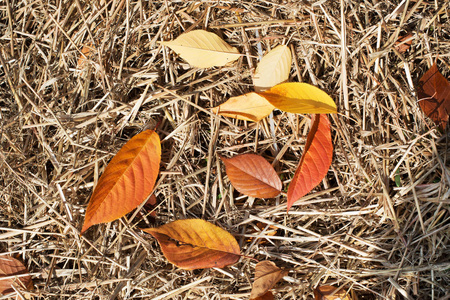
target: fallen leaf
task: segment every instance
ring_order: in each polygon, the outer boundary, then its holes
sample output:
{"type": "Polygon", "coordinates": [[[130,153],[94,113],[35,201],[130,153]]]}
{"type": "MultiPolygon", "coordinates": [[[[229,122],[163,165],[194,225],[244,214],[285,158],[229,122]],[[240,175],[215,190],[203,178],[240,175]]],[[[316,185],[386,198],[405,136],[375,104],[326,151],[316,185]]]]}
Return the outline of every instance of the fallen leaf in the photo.
{"type": "Polygon", "coordinates": [[[331,132],[330,123],[327,114],[315,114],[312,119],[312,125],[308,135],[304,151],[298,167],[294,176],[289,186],[287,196],[287,212],[293,204],[295,202],[308,193],[316,186],[320,183],[327,173],[331,165],[333,152],[333,146],[331,138],[331,132]]]}
{"type": "Polygon", "coordinates": [[[152,194],[144,206],[147,210],[152,211],[150,214],[151,217],[155,218],[156,216],[156,211],[155,209],[157,205],[157,199],[155,195],[156,194],[152,194]]]}
{"type": "Polygon", "coordinates": [[[341,289],[337,291],[338,288],[331,286],[318,286],[314,291],[315,300],[352,300],[349,295],[349,294],[345,289],[341,289]]]}
{"type": "Polygon", "coordinates": [[[224,103],[216,107],[212,108],[213,113],[228,117],[244,120],[257,122],[269,115],[275,107],[271,104],[263,97],[258,95],[257,93],[252,92],[246,94],[231,98],[224,103]]]}
{"type": "Polygon", "coordinates": [[[86,213],[83,227],[81,233],[85,232],[90,226],[115,220],[130,212],[142,203],[152,192],[159,172],[161,156],[161,146],[159,136],[152,130],[147,130],[130,139],[114,157],[107,166],[92,194],[86,213]]]}
{"type": "Polygon", "coordinates": [[[282,83],[275,86],[264,92],[257,93],[262,96],[278,109],[288,112],[301,114],[316,113],[324,114],[327,113],[337,113],[336,105],[329,95],[320,89],[307,83],[289,82],[291,83],[282,83]]]}
{"type": "MultiPolygon", "coordinates": [[[[251,228],[249,234],[255,234],[256,237],[259,233],[261,233],[265,228],[266,230],[267,225],[261,222],[257,222],[255,225],[259,230],[254,229],[256,228],[251,228]]],[[[276,226],[270,225],[267,229],[263,234],[265,236],[275,236],[277,233],[278,229],[276,226]]],[[[265,244],[267,241],[264,239],[260,239],[258,242],[258,244],[265,244]]],[[[251,237],[249,238],[248,238],[247,242],[250,242],[255,238],[251,237]]]]}
{"type": "Polygon", "coordinates": [[[260,261],[255,267],[255,279],[252,288],[250,299],[254,299],[262,296],[266,294],[279,280],[285,276],[288,272],[277,267],[274,262],[268,261],[260,261]]]}
{"type": "Polygon", "coordinates": [[[419,104],[424,113],[443,129],[445,129],[448,121],[450,110],[450,82],[439,72],[436,63],[422,76],[419,82],[418,93],[419,104]]]}
{"type": "Polygon", "coordinates": [[[241,56],[238,50],[228,44],[215,34],[202,30],[195,30],[182,34],[179,37],[172,41],[163,42],[162,44],[168,46],[185,60],[192,66],[203,68],[207,68],[217,66],[223,66],[230,62],[236,60],[241,56]]]}
{"type": "Polygon", "coordinates": [[[255,87],[255,91],[260,92],[264,91],[280,83],[284,82],[288,80],[292,62],[291,53],[288,47],[283,45],[279,45],[264,56],[258,64],[253,79],[253,83],[255,87]]]}
{"type": "Polygon", "coordinates": [[[77,67],[78,69],[82,69],[85,67],[87,58],[90,56],[93,51],[93,49],[91,43],[88,43],[86,46],[85,44],[81,50],[81,53],[78,59],[77,63],[77,67]]]}
{"type": "Polygon", "coordinates": [[[242,154],[231,158],[227,158],[220,156],[225,165],[228,178],[236,190],[245,195],[257,198],[274,198],[280,194],[282,186],[282,182],[271,164],[262,157],[255,154],[242,154]]]}
{"type": "Polygon", "coordinates": [[[403,53],[407,51],[411,47],[412,41],[412,37],[413,37],[412,33],[409,33],[405,35],[400,37],[399,37],[395,43],[395,47],[399,53],[403,53]]]}
{"type": "Polygon", "coordinates": [[[0,294],[8,294],[14,292],[13,285],[17,288],[20,289],[24,288],[28,290],[32,290],[33,284],[31,278],[29,275],[17,277],[13,277],[12,276],[27,274],[29,273],[27,269],[22,262],[8,255],[0,255],[0,294]],[[3,277],[11,277],[13,278],[3,279],[3,277]]]}
{"type": "Polygon", "coordinates": [[[229,233],[223,229],[206,221],[199,219],[188,219],[184,220],[178,220],[157,228],[142,229],[156,238],[160,246],[165,257],[173,264],[180,268],[190,270],[216,267],[221,268],[225,266],[230,265],[238,261],[240,257],[240,248],[234,237],[229,233]]]}
{"type": "Polygon", "coordinates": [[[257,297],[251,300],[274,300],[273,292],[269,291],[268,292],[261,296],[257,297]]]}

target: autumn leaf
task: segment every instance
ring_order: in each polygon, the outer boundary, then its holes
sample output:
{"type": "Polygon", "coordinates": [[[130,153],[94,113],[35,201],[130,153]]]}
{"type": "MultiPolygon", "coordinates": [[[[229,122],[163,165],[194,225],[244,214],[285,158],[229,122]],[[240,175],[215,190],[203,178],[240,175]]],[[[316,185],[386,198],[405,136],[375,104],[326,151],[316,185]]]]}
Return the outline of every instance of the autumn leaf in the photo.
{"type": "Polygon", "coordinates": [[[179,37],[172,41],[163,42],[162,44],[168,46],[185,60],[192,66],[203,68],[207,68],[217,66],[223,66],[230,62],[236,60],[241,56],[239,52],[236,48],[232,47],[215,34],[202,30],[194,30],[187,33],[181,34],[179,37]]]}
{"type": "Polygon", "coordinates": [[[282,83],[275,86],[264,92],[257,93],[262,96],[274,106],[279,109],[287,112],[303,114],[314,113],[318,113],[322,114],[329,113],[336,113],[337,111],[336,105],[329,95],[320,89],[307,83],[289,82],[291,83],[282,83]]]}
{"type": "Polygon", "coordinates": [[[312,119],[312,125],[308,135],[304,151],[298,167],[294,176],[289,186],[287,196],[287,208],[288,212],[292,204],[308,193],[316,186],[320,183],[327,173],[331,165],[333,152],[333,146],[331,138],[331,132],[330,123],[327,114],[315,114],[312,119]]]}
{"type": "Polygon", "coordinates": [[[274,300],[273,292],[269,291],[264,294],[264,295],[257,297],[251,300],[274,300]]]}
{"type": "Polygon", "coordinates": [[[184,220],[178,220],[157,228],[142,229],[157,239],[164,255],[171,263],[183,269],[191,270],[216,267],[219,268],[232,264],[238,261],[240,257],[240,249],[238,244],[233,236],[225,230],[206,221],[199,219],[188,219],[184,220]]]}
{"type": "Polygon", "coordinates": [[[400,37],[399,37],[395,43],[395,48],[399,53],[403,53],[407,51],[411,47],[412,41],[412,37],[413,37],[412,33],[409,33],[405,35],[400,37]]]}
{"type": "Polygon", "coordinates": [[[352,300],[349,295],[349,294],[345,289],[341,289],[337,292],[338,288],[337,287],[329,286],[318,286],[314,291],[315,300],[352,300]]]}
{"type": "Polygon", "coordinates": [[[255,267],[255,279],[252,288],[250,299],[254,299],[262,296],[266,294],[279,280],[285,276],[288,272],[277,267],[274,262],[268,261],[260,261],[255,267]]]}
{"type": "Polygon", "coordinates": [[[130,212],[142,203],[150,194],[153,190],[160,167],[161,153],[161,148],[159,136],[152,130],[147,130],[130,139],[114,157],[110,162],[99,180],[92,195],[87,209],[83,227],[81,233],[85,232],[90,226],[115,220],[130,212]]]}
{"type": "Polygon", "coordinates": [[[266,90],[278,84],[288,80],[292,62],[291,53],[288,47],[283,45],[279,45],[279,46],[273,49],[262,58],[257,67],[253,79],[253,83],[255,87],[255,92],[261,92],[266,90]]]}
{"type": "Polygon", "coordinates": [[[81,50],[81,54],[82,53],[79,57],[77,63],[77,67],[78,69],[82,69],[85,67],[86,63],[86,58],[84,57],[89,57],[91,53],[92,55],[93,49],[91,43],[88,43],[86,46],[85,44],[81,50]]]}
{"type": "Polygon", "coordinates": [[[228,117],[244,120],[257,122],[269,115],[275,107],[271,104],[263,97],[258,95],[257,93],[252,92],[246,94],[231,98],[224,103],[216,107],[212,108],[213,113],[228,117]]]}
{"type": "Polygon", "coordinates": [[[262,157],[255,154],[241,154],[229,159],[222,156],[219,156],[225,165],[228,178],[236,190],[245,195],[257,198],[273,198],[280,194],[282,186],[282,182],[271,164],[262,157]]]}
{"type": "Polygon", "coordinates": [[[3,295],[11,293],[15,291],[12,286],[14,285],[16,288],[20,289],[24,288],[28,290],[32,290],[33,284],[31,278],[32,277],[28,275],[22,276],[17,276],[20,275],[27,274],[29,273],[27,269],[22,262],[8,255],[0,255],[0,294],[4,294],[3,295]],[[4,277],[12,277],[5,280],[4,277]]]}
{"type": "Polygon", "coordinates": [[[445,129],[448,121],[450,110],[450,82],[439,72],[436,63],[422,76],[419,82],[418,93],[419,104],[424,113],[443,129],[445,129]]]}

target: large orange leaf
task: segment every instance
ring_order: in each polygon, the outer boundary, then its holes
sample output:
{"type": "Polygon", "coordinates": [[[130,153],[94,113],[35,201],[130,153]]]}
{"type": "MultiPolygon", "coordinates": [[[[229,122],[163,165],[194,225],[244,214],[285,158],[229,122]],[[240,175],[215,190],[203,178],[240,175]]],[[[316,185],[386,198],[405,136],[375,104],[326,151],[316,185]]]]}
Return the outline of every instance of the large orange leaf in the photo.
{"type": "Polygon", "coordinates": [[[450,83],[439,71],[436,64],[433,65],[422,77],[419,82],[418,93],[419,104],[425,114],[443,129],[445,129],[449,117],[450,109],[450,83]]]}
{"type": "Polygon", "coordinates": [[[333,147],[331,137],[331,132],[330,123],[327,114],[315,114],[312,119],[312,126],[308,135],[304,151],[298,167],[294,176],[289,186],[287,196],[287,208],[288,212],[292,204],[308,193],[316,186],[320,183],[327,173],[332,161],[333,147]]]}
{"type": "Polygon", "coordinates": [[[266,91],[257,93],[267,99],[272,105],[279,109],[287,112],[304,114],[311,113],[336,113],[337,111],[336,105],[332,99],[327,93],[312,85],[305,83],[292,82],[288,83],[282,83],[275,86],[266,91]]]}
{"type": "Polygon", "coordinates": [[[163,42],[162,44],[169,47],[187,61],[190,65],[201,68],[207,68],[217,66],[222,66],[237,59],[241,56],[238,50],[228,44],[215,34],[204,30],[193,30],[191,31],[180,35],[179,37],[172,41],[163,42]]]}
{"type": "Polygon", "coordinates": [[[114,157],[108,165],[99,180],[92,195],[86,212],[84,224],[81,233],[87,230],[90,226],[115,220],[130,212],[142,203],[150,194],[153,190],[156,179],[159,172],[161,156],[161,148],[159,136],[152,130],[147,130],[130,139],[114,157]]]}
{"type": "Polygon", "coordinates": [[[268,261],[260,261],[255,267],[255,280],[253,284],[250,299],[256,299],[265,295],[279,280],[285,276],[288,272],[277,267],[274,262],[268,261]]]}
{"type": "Polygon", "coordinates": [[[146,232],[149,233],[158,240],[164,255],[171,263],[183,269],[188,269],[186,270],[209,268],[215,267],[220,268],[234,263],[238,261],[241,255],[239,246],[234,237],[229,233],[223,229],[208,222],[200,219],[188,219],[184,220],[178,220],[157,228],[152,228],[142,229],[146,232]]]}
{"type": "Polygon", "coordinates": [[[257,122],[269,115],[275,107],[271,104],[263,97],[256,93],[252,92],[246,94],[231,98],[224,103],[216,107],[212,108],[213,112],[224,116],[238,119],[257,122]]]}
{"type": "Polygon", "coordinates": [[[226,172],[229,179],[232,184],[239,192],[251,197],[260,198],[273,198],[280,194],[282,186],[282,182],[271,164],[262,157],[255,154],[241,154],[229,159],[224,157],[220,156],[226,167],[226,172]]]}
{"type": "Polygon", "coordinates": [[[8,294],[14,292],[13,285],[17,288],[25,287],[26,289],[31,290],[32,284],[31,276],[27,275],[26,276],[14,277],[13,276],[23,275],[29,273],[27,269],[22,262],[8,255],[2,255],[0,258],[0,294],[8,294]],[[3,277],[12,277],[8,279],[3,279],[3,277]]]}

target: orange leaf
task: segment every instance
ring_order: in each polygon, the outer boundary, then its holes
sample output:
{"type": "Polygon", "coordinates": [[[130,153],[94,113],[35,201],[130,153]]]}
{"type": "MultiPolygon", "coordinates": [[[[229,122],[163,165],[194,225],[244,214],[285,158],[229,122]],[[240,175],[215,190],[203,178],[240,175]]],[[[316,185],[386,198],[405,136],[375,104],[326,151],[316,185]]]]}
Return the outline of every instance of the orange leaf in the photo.
{"type": "Polygon", "coordinates": [[[150,194],[153,190],[156,179],[159,172],[161,156],[161,148],[159,136],[152,130],[147,130],[130,139],[115,156],[108,165],[99,180],[92,195],[87,209],[84,223],[81,233],[85,232],[90,226],[115,220],[130,212],[142,203],[150,194]]]}
{"type": "Polygon", "coordinates": [[[213,112],[224,116],[238,119],[257,122],[269,115],[275,107],[271,104],[263,97],[253,92],[231,98],[224,103],[216,107],[212,108],[213,112]]]}
{"type": "Polygon", "coordinates": [[[312,119],[312,126],[309,132],[304,152],[301,159],[293,179],[289,186],[287,196],[287,208],[288,212],[292,204],[308,193],[316,186],[320,183],[327,173],[332,161],[333,147],[331,137],[330,123],[327,114],[315,114],[312,119]]]}
{"type": "Polygon", "coordinates": [[[309,114],[318,113],[336,113],[337,111],[336,105],[332,99],[327,93],[316,87],[306,83],[290,82],[288,83],[283,83],[276,85],[268,90],[263,92],[258,92],[259,95],[262,96],[274,106],[283,111],[302,114],[311,113],[309,114]]]}
{"type": "Polygon", "coordinates": [[[191,270],[216,267],[219,268],[232,264],[238,261],[240,257],[240,249],[238,244],[233,236],[225,230],[206,221],[199,219],[187,219],[185,220],[178,220],[157,228],[152,228],[142,229],[146,232],[149,233],[158,240],[164,255],[171,263],[183,269],[191,270]]]}
{"type": "Polygon", "coordinates": [[[8,277],[25,274],[29,273],[27,269],[22,262],[8,255],[2,255],[0,258],[0,294],[8,294],[14,292],[13,285],[19,288],[24,287],[28,290],[32,290],[32,283],[31,276],[28,275],[26,276],[15,277],[7,279],[3,279],[2,277],[8,277]]]}
{"type": "Polygon", "coordinates": [[[279,280],[285,276],[288,272],[277,267],[274,262],[268,261],[260,261],[255,267],[255,280],[253,284],[250,299],[253,299],[264,296],[279,280]]]}
{"type": "Polygon", "coordinates": [[[314,291],[315,300],[351,300],[351,299],[348,292],[344,289],[339,289],[341,290],[337,291],[338,288],[331,286],[318,286],[314,291]]]}
{"type": "Polygon", "coordinates": [[[449,117],[450,109],[450,82],[439,72],[436,63],[422,76],[419,82],[418,93],[419,104],[425,114],[433,120],[436,124],[440,125],[441,129],[445,129],[449,117]]]}
{"type": "Polygon", "coordinates": [[[251,197],[260,198],[273,198],[280,194],[282,186],[282,182],[273,167],[261,156],[254,154],[241,154],[229,159],[221,156],[220,157],[225,164],[227,176],[232,184],[239,192],[251,197]]]}

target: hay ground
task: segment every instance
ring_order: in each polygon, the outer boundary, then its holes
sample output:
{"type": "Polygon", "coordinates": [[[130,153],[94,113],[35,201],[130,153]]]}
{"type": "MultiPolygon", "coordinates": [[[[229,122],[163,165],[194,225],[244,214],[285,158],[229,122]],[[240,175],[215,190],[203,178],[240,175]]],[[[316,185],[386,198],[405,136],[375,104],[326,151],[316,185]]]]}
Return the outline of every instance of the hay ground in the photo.
{"type": "Polygon", "coordinates": [[[0,2],[0,119],[1,123],[0,182],[0,252],[20,256],[33,276],[34,289],[29,292],[18,290],[21,296],[39,299],[248,299],[254,275],[255,262],[246,258],[227,268],[190,271],[181,270],[168,263],[155,240],[137,228],[161,225],[182,218],[204,218],[231,232],[241,244],[242,253],[260,260],[268,259],[291,271],[274,289],[276,299],[311,299],[316,285],[329,284],[353,290],[360,299],[449,299],[450,275],[450,165],[448,139],[420,109],[414,87],[435,60],[444,76],[450,79],[450,1],[395,0],[391,1],[160,1],[8,0],[0,2]],[[270,200],[250,199],[233,190],[217,154],[259,153],[273,163],[286,188],[299,162],[310,122],[309,116],[275,112],[274,117],[257,124],[213,116],[208,109],[230,98],[252,90],[252,75],[260,54],[283,43],[292,47],[294,60],[290,80],[312,83],[328,92],[338,105],[339,114],[332,116],[332,135],[335,148],[332,166],[323,182],[286,214],[285,195],[270,200]],[[161,173],[155,194],[159,202],[155,221],[148,216],[151,209],[144,207],[133,220],[130,215],[112,223],[93,226],[83,236],[79,235],[89,197],[98,179],[111,157],[136,133],[156,126],[162,141],[161,173]],[[183,32],[201,28],[217,33],[244,55],[230,67],[195,69],[159,42],[176,38],[183,32]],[[409,49],[396,48],[396,40],[411,33],[409,49]],[[275,227],[278,233],[273,236],[267,232],[275,227]]]}

